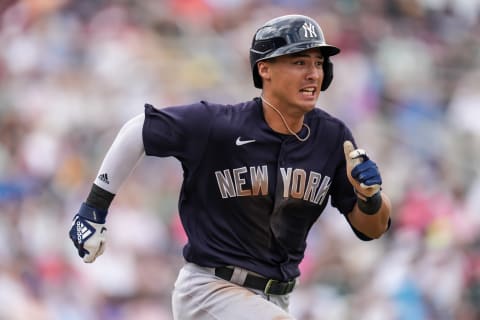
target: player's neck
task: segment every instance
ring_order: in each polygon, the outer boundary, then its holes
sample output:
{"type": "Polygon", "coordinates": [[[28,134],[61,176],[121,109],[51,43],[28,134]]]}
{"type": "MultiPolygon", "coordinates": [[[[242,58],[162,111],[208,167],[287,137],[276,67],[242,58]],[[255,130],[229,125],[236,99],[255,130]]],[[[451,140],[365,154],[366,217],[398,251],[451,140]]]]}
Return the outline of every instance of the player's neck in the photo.
{"type": "Polygon", "coordinates": [[[300,114],[296,115],[288,112],[286,108],[282,108],[280,103],[276,105],[270,101],[267,97],[262,96],[262,103],[264,115],[266,121],[270,128],[276,132],[284,134],[290,134],[297,133],[301,131],[303,126],[304,115],[300,114]]]}

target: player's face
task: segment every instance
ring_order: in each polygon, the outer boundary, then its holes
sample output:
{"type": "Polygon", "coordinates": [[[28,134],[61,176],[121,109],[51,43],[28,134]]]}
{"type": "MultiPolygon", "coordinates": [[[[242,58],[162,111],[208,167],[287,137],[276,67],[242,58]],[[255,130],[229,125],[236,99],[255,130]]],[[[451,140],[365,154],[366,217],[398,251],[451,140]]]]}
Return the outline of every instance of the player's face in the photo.
{"type": "Polygon", "coordinates": [[[278,57],[266,62],[267,69],[266,72],[267,78],[264,77],[264,93],[273,100],[272,102],[280,107],[289,108],[289,111],[293,111],[292,108],[300,112],[304,113],[313,109],[319,96],[322,82],[324,77],[323,70],[323,65],[324,59],[321,53],[318,49],[310,49],[302,52],[278,57]]]}

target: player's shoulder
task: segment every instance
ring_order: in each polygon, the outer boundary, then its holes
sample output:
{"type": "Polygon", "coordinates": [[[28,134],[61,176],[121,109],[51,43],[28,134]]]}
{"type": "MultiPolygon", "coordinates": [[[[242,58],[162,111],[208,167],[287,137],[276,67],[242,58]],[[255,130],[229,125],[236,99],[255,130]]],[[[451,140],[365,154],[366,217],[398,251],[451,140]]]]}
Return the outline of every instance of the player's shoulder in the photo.
{"type": "Polygon", "coordinates": [[[258,102],[257,99],[253,99],[248,101],[236,102],[228,104],[219,103],[203,100],[200,102],[206,106],[206,107],[218,112],[227,113],[241,113],[251,111],[253,110],[255,106],[258,106],[258,102]]]}
{"type": "Polygon", "coordinates": [[[307,114],[305,119],[307,124],[311,127],[313,135],[322,140],[322,143],[330,143],[333,147],[337,146],[342,145],[344,140],[353,140],[353,136],[351,131],[344,121],[337,117],[320,108],[315,108],[307,114]]]}
{"type": "Polygon", "coordinates": [[[326,124],[333,126],[341,127],[342,128],[347,127],[344,121],[322,109],[317,107],[308,113],[306,117],[308,122],[317,122],[321,123],[325,125],[326,124]]]}
{"type": "Polygon", "coordinates": [[[206,112],[219,114],[240,113],[252,110],[255,105],[259,105],[257,100],[253,99],[249,101],[230,103],[230,104],[214,102],[206,100],[202,100],[195,102],[187,104],[181,104],[168,106],[160,108],[156,107],[151,104],[145,104],[145,109],[149,112],[163,111],[167,111],[174,110],[178,112],[199,112],[206,111],[206,112]]]}

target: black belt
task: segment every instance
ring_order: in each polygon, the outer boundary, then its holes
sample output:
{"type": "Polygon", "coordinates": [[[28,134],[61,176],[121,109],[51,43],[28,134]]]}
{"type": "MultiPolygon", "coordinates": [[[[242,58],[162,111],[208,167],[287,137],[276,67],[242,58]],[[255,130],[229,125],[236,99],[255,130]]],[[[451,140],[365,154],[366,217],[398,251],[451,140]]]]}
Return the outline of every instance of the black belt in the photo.
{"type": "MultiPolygon", "coordinates": [[[[295,280],[291,280],[287,282],[281,282],[277,280],[273,279],[269,279],[259,276],[248,273],[243,284],[242,285],[249,288],[258,290],[263,291],[266,295],[284,295],[289,293],[293,291],[295,284],[295,280]]],[[[215,275],[225,280],[230,281],[234,272],[234,269],[229,267],[219,267],[215,269],[215,275]]]]}

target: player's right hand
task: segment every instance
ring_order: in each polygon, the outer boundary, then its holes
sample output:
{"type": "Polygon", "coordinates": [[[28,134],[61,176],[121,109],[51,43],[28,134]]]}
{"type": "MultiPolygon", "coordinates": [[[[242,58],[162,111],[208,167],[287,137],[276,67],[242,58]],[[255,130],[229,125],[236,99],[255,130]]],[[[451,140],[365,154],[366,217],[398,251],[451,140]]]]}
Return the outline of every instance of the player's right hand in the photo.
{"type": "Polygon", "coordinates": [[[105,220],[106,212],[101,212],[83,203],[82,206],[78,214],[75,215],[69,232],[69,236],[77,250],[80,257],[87,263],[91,263],[104,252],[106,243],[106,233],[105,220]],[[91,221],[97,218],[97,222],[91,221]]]}

